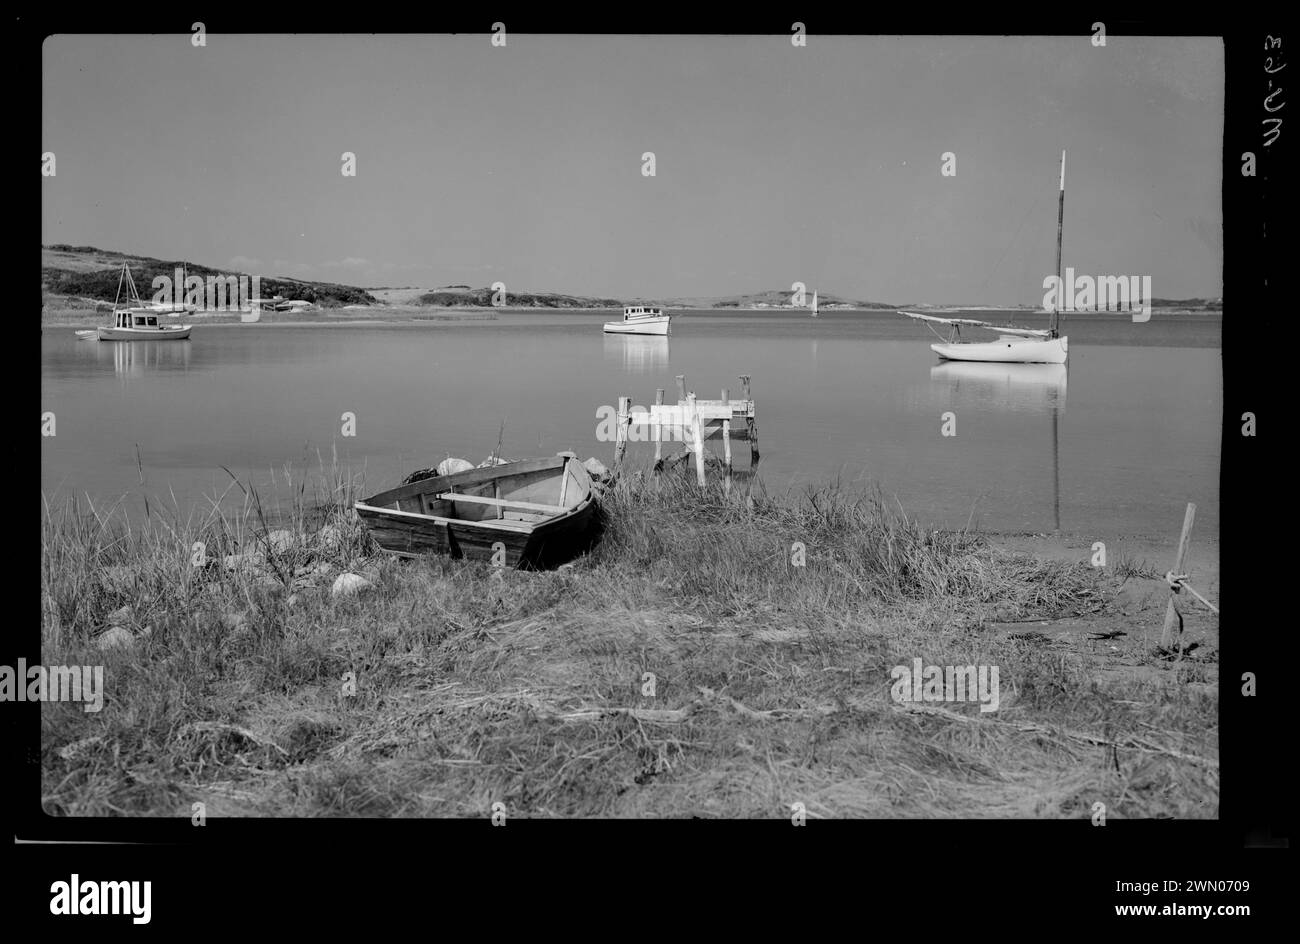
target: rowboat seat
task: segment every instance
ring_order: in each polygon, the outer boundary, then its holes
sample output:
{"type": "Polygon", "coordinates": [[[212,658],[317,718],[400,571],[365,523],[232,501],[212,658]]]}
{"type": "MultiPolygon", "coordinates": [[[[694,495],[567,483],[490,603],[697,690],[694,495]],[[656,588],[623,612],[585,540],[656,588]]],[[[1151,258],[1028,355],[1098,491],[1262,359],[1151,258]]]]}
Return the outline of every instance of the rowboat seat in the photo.
{"type": "Polygon", "coordinates": [[[453,492],[445,492],[437,495],[436,499],[457,502],[465,502],[533,512],[539,512],[545,515],[552,515],[564,513],[571,510],[567,507],[483,496],[470,495],[453,492]]]}

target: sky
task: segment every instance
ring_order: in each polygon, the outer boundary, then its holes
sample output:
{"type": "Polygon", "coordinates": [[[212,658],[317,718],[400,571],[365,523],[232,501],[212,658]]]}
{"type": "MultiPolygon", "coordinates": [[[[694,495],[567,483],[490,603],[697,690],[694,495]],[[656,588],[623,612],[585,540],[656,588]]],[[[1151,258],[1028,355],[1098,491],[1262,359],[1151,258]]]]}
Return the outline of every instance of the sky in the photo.
{"type": "Polygon", "coordinates": [[[43,151],[56,154],[57,176],[42,178],[42,244],[72,243],[245,272],[378,287],[506,284],[507,290],[631,297],[717,296],[807,285],[826,294],[891,303],[1041,304],[1043,278],[1054,271],[1059,155],[1067,150],[1064,263],[1081,275],[1150,275],[1156,297],[1219,297],[1222,293],[1223,46],[1219,39],[1108,37],[1104,49],[1081,37],[810,37],[802,49],[783,36],[507,36],[506,47],[493,47],[488,36],[254,36],[210,34],[203,49],[186,36],[53,36],[43,46],[43,151]],[[341,174],[343,152],[356,154],[356,177],[341,174]],[[956,176],[941,174],[945,151],[955,155],[956,176]],[[643,175],[643,153],[654,152],[655,177],[643,175]]]}

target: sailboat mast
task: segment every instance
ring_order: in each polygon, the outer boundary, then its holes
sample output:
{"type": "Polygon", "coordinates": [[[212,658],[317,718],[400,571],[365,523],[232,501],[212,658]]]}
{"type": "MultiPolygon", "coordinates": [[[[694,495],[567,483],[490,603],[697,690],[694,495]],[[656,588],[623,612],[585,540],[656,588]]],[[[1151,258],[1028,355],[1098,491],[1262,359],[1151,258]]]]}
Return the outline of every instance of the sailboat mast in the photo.
{"type": "Polygon", "coordinates": [[[1055,338],[1059,337],[1059,314],[1065,289],[1063,282],[1062,259],[1063,219],[1065,193],[1064,188],[1064,176],[1065,150],[1062,150],[1058,206],[1058,224],[1057,237],[1056,268],[1058,279],[1059,292],[1057,296],[1057,302],[1052,314],[1050,330],[1050,337],[1055,338]]]}

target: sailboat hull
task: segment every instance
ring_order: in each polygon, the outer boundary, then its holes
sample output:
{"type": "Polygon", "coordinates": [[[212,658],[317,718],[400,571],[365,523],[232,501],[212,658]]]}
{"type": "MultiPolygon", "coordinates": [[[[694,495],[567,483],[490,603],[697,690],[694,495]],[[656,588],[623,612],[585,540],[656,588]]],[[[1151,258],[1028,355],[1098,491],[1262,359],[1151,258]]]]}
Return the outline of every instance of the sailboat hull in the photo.
{"type": "Polygon", "coordinates": [[[1031,339],[1005,336],[994,342],[969,342],[932,344],[930,349],[946,360],[1006,363],[1035,363],[1066,364],[1068,353],[1068,338],[1031,339]]]}

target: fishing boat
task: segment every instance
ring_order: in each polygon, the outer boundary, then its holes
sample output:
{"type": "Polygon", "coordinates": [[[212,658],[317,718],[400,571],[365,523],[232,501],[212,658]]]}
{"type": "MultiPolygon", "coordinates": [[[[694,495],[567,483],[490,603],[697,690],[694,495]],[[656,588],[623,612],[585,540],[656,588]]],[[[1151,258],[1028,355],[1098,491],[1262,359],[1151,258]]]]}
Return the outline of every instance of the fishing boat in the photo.
{"type": "Polygon", "coordinates": [[[96,338],[101,341],[184,340],[190,337],[192,325],[172,325],[160,324],[158,319],[166,314],[157,308],[144,305],[141,301],[130,273],[128,265],[124,263],[120,274],[118,291],[112,314],[113,324],[95,329],[75,332],[78,338],[88,340],[96,338]],[[118,308],[124,286],[128,292],[128,301],[135,301],[133,306],[118,308]]]}
{"type": "Polygon", "coordinates": [[[943,343],[931,344],[931,349],[946,360],[1006,363],[1032,363],[1065,364],[1068,356],[1068,338],[1060,334],[1059,326],[1063,223],[1065,153],[1063,150],[1060,168],[1056,265],[1058,282],[1057,301],[1050,313],[1049,329],[1031,329],[997,325],[973,319],[941,317],[908,311],[901,312],[909,317],[931,323],[942,323],[951,327],[948,338],[938,335],[943,343]],[[998,332],[1000,337],[995,341],[962,341],[959,333],[963,326],[998,332]]]}
{"type": "Polygon", "coordinates": [[[656,335],[664,336],[669,334],[671,316],[664,314],[662,308],[641,306],[629,306],[624,308],[622,321],[604,323],[604,332],[609,333],[656,335]]]}
{"type": "Polygon", "coordinates": [[[585,467],[570,452],[551,457],[522,460],[429,477],[385,491],[354,504],[368,533],[386,551],[405,558],[434,553],[517,568],[542,568],[561,564],[589,548],[594,538],[596,505],[591,482],[585,467]]]}

